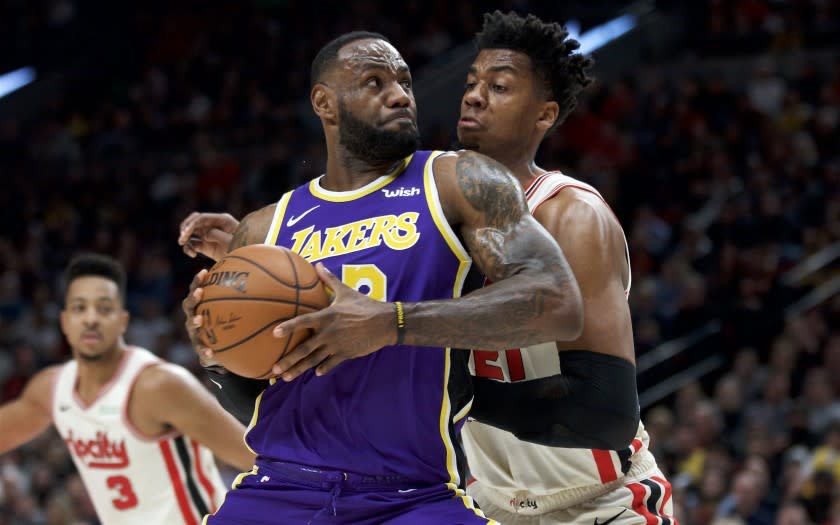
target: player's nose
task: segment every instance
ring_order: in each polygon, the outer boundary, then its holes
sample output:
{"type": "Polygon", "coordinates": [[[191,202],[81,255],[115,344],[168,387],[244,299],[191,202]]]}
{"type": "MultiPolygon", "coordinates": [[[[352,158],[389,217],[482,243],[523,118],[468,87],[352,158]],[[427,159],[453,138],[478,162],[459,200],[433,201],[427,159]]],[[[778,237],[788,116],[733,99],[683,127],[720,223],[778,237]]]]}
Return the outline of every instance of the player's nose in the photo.
{"type": "Polygon", "coordinates": [[[481,109],[485,108],[487,103],[487,99],[480,84],[476,84],[465,91],[463,98],[463,103],[469,107],[481,109]]]}
{"type": "Polygon", "coordinates": [[[409,107],[411,104],[412,96],[408,88],[397,82],[391,84],[388,94],[387,103],[388,107],[409,107]]]}

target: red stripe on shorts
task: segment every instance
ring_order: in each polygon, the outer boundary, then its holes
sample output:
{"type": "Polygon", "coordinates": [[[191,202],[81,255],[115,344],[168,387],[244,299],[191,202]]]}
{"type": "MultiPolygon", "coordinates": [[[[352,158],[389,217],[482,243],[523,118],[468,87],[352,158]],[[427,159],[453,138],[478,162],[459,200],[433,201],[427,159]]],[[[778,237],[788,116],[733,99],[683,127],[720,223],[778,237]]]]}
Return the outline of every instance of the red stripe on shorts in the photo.
{"type": "Polygon", "coordinates": [[[618,477],[613,460],[611,451],[605,450],[592,449],[591,451],[597,467],[602,484],[614,481],[619,478],[618,477]]]}
{"type": "Polygon", "coordinates": [[[166,464],[167,469],[175,491],[176,498],[184,520],[187,525],[199,525],[191,508],[186,494],[184,485],[182,481],[171,450],[169,441],[161,441],[159,445],[166,464]]]}

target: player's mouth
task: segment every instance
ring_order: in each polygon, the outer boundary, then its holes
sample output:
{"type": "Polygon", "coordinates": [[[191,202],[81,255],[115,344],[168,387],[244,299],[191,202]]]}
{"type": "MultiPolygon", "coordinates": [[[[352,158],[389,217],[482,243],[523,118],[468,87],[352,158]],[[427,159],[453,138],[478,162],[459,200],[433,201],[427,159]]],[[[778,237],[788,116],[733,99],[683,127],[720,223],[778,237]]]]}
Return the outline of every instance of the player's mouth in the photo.
{"type": "Polygon", "coordinates": [[[103,337],[97,332],[84,332],[81,337],[81,342],[88,344],[94,344],[100,341],[103,337]]]}
{"type": "Polygon", "coordinates": [[[458,128],[467,129],[478,129],[482,127],[481,123],[477,120],[471,117],[465,117],[467,116],[459,118],[461,119],[458,122],[458,128]]]}

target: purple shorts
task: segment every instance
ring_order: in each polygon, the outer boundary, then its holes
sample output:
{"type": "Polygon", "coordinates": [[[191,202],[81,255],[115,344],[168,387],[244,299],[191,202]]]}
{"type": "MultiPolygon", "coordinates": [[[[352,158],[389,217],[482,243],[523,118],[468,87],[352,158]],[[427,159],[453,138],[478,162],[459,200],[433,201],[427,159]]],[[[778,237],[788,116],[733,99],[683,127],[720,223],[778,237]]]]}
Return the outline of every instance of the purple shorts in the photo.
{"type": "Polygon", "coordinates": [[[262,463],[255,474],[247,475],[227,493],[223,504],[215,514],[207,516],[203,523],[207,525],[274,525],[280,523],[287,525],[339,525],[492,525],[497,523],[485,517],[470,498],[461,490],[456,491],[444,484],[414,488],[396,479],[368,477],[333,471],[327,471],[286,463],[262,463]]]}

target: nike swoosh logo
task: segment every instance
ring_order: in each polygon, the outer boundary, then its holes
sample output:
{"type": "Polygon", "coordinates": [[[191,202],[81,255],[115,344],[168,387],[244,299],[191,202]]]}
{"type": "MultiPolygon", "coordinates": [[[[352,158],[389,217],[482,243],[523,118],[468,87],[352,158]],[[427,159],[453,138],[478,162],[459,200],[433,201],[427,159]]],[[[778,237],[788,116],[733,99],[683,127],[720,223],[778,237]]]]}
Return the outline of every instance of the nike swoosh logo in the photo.
{"type": "Polygon", "coordinates": [[[321,205],[316,205],[297,216],[291,216],[288,220],[286,226],[291,227],[293,226],[308,214],[318,208],[321,205]]]}
{"type": "Polygon", "coordinates": [[[612,522],[622,515],[627,509],[625,508],[619,513],[615,515],[606,521],[600,522],[599,521],[597,517],[596,517],[593,525],[606,525],[612,522]]]}
{"type": "Polygon", "coordinates": [[[216,381],[208,378],[211,382],[217,386],[218,386],[219,389],[223,389],[222,385],[216,381]]]}
{"type": "Polygon", "coordinates": [[[401,493],[408,493],[418,490],[416,489],[398,489],[398,492],[401,493]]]}

